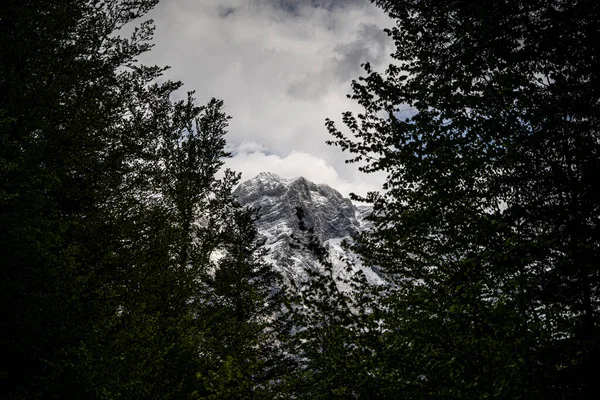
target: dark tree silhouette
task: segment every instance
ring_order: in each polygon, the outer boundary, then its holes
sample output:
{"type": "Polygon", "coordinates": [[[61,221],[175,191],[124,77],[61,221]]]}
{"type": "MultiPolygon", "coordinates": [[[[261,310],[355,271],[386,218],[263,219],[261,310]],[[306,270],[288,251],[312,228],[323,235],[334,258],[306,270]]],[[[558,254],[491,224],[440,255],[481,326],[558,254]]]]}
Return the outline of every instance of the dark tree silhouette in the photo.
{"type": "MultiPolygon", "coordinates": [[[[118,34],[156,5],[156,0],[46,0],[6,1],[0,3],[0,269],[2,366],[0,370],[3,397],[12,399],[63,398],[189,398],[210,392],[207,386],[219,386],[218,376],[208,382],[200,377],[208,360],[217,360],[210,368],[218,369],[223,360],[214,355],[218,349],[206,345],[230,329],[230,323],[209,315],[214,324],[208,329],[204,318],[220,274],[214,277],[214,253],[227,248],[228,282],[273,282],[260,258],[248,213],[238,208],[231,193],[240,176],[227,170],[219,180],[215,175],[223,165],[227,120],[219,100],[198,107],[190,92],[186,100],[173,102],[170,96],[182,86],[180,82],[155,83],[165,68],[140,65],[135,58],[151,48],[152,21],[141,22],[126,39],[118,34]]],[[[253,366],[253,375],[260,376],[267,343],[263,330],[268,330],[267,311],[260,308],[268,293],[258,286],[244,298],[250,311],[239,315],[236,323],[247,331],[236,343],[243,352],[230,352],[234,364],[253,366]],[[261,339],[263,346],[254,346],[261,339]]],[[[238,292],[222,283],[219,296],[239,296],[238,292]]]]}
{"type": "Polygon", "coordinates": [[[353,155],[349,162],[361,163],[360,169],[367,173],[382,172],[388,175],[381,193],[370,193],[364,200],[374,205],[373,231],[362,235],[355,247],[365,262],[382,267],[394,279],[398,289],[385,300],[389,306],[386,332],[389,356],[384,359],[392,390],[405,398],[585,398],[597,388],[593,366],[599,362],[599,201],[594,187],[600,170],[599,153],[600,46],[594,35],[600,27],[600,7],[595,1],[463,1],[435,2],[414,0],[374,2],[388,12],[397,25],[387,32],[395,44],[394,61],[383,74],[365,65],[366,76],[353,83],[353,99],[365,108],[362,114],[345,113],[343,120],[350,133],[340,132],[332,121],[326,122],[335,145],[353,155]]]}

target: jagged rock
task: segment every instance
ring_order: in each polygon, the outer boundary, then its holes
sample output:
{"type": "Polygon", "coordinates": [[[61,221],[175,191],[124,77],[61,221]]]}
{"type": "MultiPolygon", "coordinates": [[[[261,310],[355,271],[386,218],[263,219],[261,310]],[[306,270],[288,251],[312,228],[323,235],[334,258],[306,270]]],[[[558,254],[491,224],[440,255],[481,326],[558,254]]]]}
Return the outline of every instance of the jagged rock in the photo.
{"type": "MultiPolygon", "coordinates": [[[[357,233],[366,227],[364,217],[370,210],[369,206],[354,206],[350,199],[344,198],[339,192],[327,185],[310,182],[304,178],[286,179],[272,173],[264,172],[251,179],[240,184],[234,193],[242,205],[259,209],[258,231],[266,240],[266,247],[270,250],[269,257],[273,265],[284,277],[288,285],[298,287],[307,277],[306,271],[322,268],[315,256],[304,249],[296,248],[292,237],[301,235],[295,210],[299,207],[304,211],[304,221],[307,226],[313,228],[316,236],[330,251],[330,259],[334,266],[334,275],[341,278],[348,274],[346,270],[345,253],[340,246],[343,239],[350,239],[357,233]]],[[[371,270],[357,265],[353,269],[362,268],[370,281],[380,281],[379,277],[371,270]]]]}

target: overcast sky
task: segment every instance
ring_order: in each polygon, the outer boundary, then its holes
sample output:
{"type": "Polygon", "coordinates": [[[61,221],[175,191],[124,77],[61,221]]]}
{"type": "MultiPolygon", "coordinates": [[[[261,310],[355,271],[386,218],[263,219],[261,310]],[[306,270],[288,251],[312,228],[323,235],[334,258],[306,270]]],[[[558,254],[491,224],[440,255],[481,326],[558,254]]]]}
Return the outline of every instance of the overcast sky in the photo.
{"type": "Polygon", "coordinates": [[[381,188],[382,178],[360,173],[355,165],[343,164],[347,156],[338,149],[324,144],[330,137],[324,126],[325,118],[335,119],[341,129],[341,113],[348,110],[360,111],[357,104],[345,97],[351,91],[350,82],[362,74],[361,63],[369,61],[377,70],[384,70],[392,50],[390,40],[382,30],[393,22],[379,9],[366,0],[163,0],[149,16],[155,20],[156,30],[153,50],[142,58],[142,62],[171,66],[165,78],[184,81],[184,91],[195,90],[199,103],[205,103],[212,97],[223,99],[227,113],[233,117],[227,138],[233,157],[226,166],[242,173],[242,180],[250,179],[261,171],[269,171],[288,178],[303,176],[312,181],[329,184],[347,196],[352,191],[360,194],[381,188]]]}

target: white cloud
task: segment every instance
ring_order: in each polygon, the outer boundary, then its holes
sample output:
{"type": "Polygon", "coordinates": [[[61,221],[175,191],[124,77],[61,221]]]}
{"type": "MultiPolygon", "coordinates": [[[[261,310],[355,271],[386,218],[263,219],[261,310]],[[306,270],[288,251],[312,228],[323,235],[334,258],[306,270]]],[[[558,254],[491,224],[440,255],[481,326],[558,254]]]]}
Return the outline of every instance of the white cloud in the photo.
{"type": "Polygon", "coordinates": [[[324,126],[324,120],[328,117],[340,122],[342,111],[359,111],[358,104],[345,98],[350,91],[350,82],[361,75],[360,63],[368,62],[382,70],[388,61],[387,54],[391,53],[391,42],[381,30],[393,24],[384,13],[366,0],[163,0],[151,14],[157,26],[154,50],[141,60],[147,63],[173,66],[165,77],[184,81],[184,90],[195,90],[199,102],[203,103],[213,97],[224,99],[227,113],[233,116],[227,140],[238,153],[228,164],[248,178],[264,170],[287,176],[300,175],[320,183],[327,183],[346,194],[350,191],[363,192],[367,189],[379,189],[369,182],[374,178],[359,173],[354,165],[344,164],[345,154],[324,144],[330,138],[324,126]]]}
{"type": "Polygon", "coordinates": [[[226,167],[242,172],[242,180],[249,179],[264,171],[272,172],[285,178],[293,178],[302,176],[316,183],[325,183],[336,189],[346,197],[352,192],[363,196],[369,191],[379,190],[383,181],[383,177],[379,175],[370,175],[358,174],[349,180],[342,178],[334,167],[328,164],[326,160],[305,152],[293,151],[283,157],[276,154],[268,154],[263,146],[256,143],[249,144],[245,143],[233,151],[234,156],[226,161],[226,167]]]}

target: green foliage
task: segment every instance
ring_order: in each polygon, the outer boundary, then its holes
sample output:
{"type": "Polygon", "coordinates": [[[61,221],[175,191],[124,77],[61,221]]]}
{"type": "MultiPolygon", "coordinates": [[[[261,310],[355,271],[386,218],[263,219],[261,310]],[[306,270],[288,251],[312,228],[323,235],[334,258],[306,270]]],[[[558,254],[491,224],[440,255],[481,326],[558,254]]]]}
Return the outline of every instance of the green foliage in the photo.
{"type": "MultiPolygon", "coordinates": [[[[7,398],[130,398],[179,399],[226,384],[231,374],[265,375],[269,308],[263,307],[269,287],[275,280],[260,258],[250,215],[235,204],[231,192],[240,177],[229,170],[218,180],[215,175],[222,167],[228,118],[219,100],[198,107],[190,92],[184,101],[172,102],[172,94],[182,86],[180,82],[155,83],[165,68],[138,65],[136,58],[151,47],[152,21],[141,22],[128,39],[117,34],[156,5],[156,0],[61,1],[5,1],[0,5],[0,242],[2,333],[2,358],[11,362],[0,369],[0,377],[7,398]],[[230,333],[236,347],[225,352],[215,343],[230,333]],[[226,249],[227,254],[215,271],[214,252],[226,249]],[[215,296],[228,300],[221,306],[210,308],[215,296]],[[210,377],[209,381],[198,379],[199,372],[210,377]],[[222,380],[216,371],[225,371],[222,380]]],[[[245,390],[259,384],[248,379],[230,390],[245,390]]]]}
{"type": "Polygon", "coordinates": [[[596,1],[565,2],[557,1],[458,2],[386,1],[376,1],[397,23],[388,33],[396,47],[393,64],[382,74],[365,65],[367,76],[353,83],[353,99],[365,108],[362,114],[345,113],[343,120],[351,135],[346,137],[330,120],[326,125],[335,138],[331,143],[353,154],[349,162],[361,163],[362,172],[385,172],[388,177],[381,194],[371,193],[364,200],[374,205],[374,230],[361,236],[354,248],[367,264],[380,266],[398,286],[386,299],[385,338],[387,356],[382,358],[392,390],[406,398],[585,398],[598,386],[592,372],[599,359],[599,245],[598,204],[593,185],[600,169],[597,125],[599,121],[598,44],[594,33],[600,28],[600,10],[596,1]]]}
{"type": "Polygon", "coordinates": [[[334,273],[334,266],[329,258],[327,249],[321,244],[311,228],[306,226],[303,210],[298,207],[297,212],[301,234],[297,239],[297,246],[315,255],[320,263],[320,269],[308,271],[309,280],[303,284],[299,292],[290,294],[288,302],[288,313],[283,316],[292,320],[293,328],[285,342],[287,355],[296,361],[295,368],[284,378],[284,387],[280,390],[293,398],[322,399],[372,398],[378,397],[379,387],[377,372],[374,361],[378,347],[377,305],[374,301],[375,293],[371,290],[362,272],[353,272],[352,263],[348,262],[346,273],[350,273],[351,278],[346,279],[334,273]],[[341,289],[342,284],[348,289],[341,289]]]}
{"type": "Polygon", "coordinates": [[[206,292],[196,310],[198,324],[202,326],[203,337],[199,348],[202,355],[197,377],[205,386],[205,390],[195,393],[201,399],[270,398],[270,382],[278,374],[279,360],[282,356],[277,322],[273,319],[281,301],[280,278],[263,259],[265,252],[261,242],[257,242],[257,234],[255,226],[256,215],[234,205],[232,212],[232,221],[220,233],[224,238],[220,253],[214,264],[214,272],[205,278],[206,292]]]}

